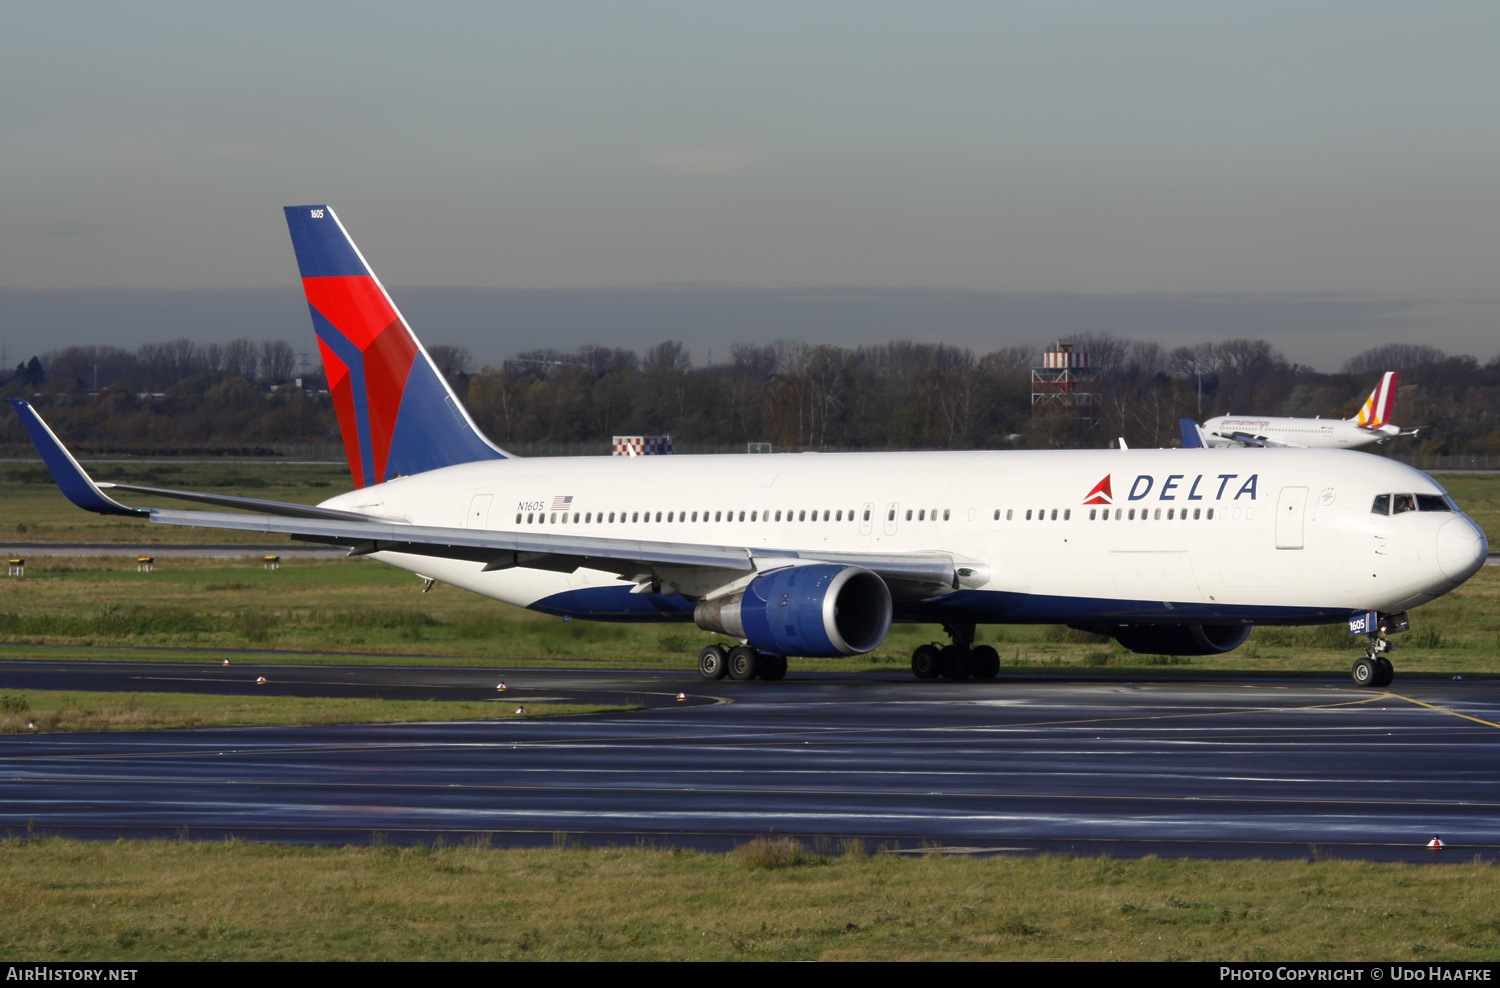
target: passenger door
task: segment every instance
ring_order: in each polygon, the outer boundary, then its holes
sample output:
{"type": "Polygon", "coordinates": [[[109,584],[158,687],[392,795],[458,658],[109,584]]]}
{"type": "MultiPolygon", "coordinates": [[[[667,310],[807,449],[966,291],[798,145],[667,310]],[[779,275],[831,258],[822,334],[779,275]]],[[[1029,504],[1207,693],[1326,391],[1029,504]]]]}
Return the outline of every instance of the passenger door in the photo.
{"type": "Polygon", "coordinates": [[[1304,519],[1308,487],[1286,487],[1281,489],[1278,500],[1275,529],[1276,545],[1277,549],[1302,549],[1304,545],[1304,519]]]}

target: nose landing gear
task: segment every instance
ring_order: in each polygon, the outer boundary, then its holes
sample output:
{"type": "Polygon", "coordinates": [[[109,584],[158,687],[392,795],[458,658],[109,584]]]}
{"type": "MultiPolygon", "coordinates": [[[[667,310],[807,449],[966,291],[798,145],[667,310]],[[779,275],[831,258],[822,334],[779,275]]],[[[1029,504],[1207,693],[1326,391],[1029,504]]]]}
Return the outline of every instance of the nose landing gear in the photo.
{"type": "Polygon", "coordinates": [[[1394,651],[1396,646],[1385,635],[1408,630],[1409,622],[1404,611],[1397,614],[1367,614],[1351,620],[1351,634],[1366,628],[1365,654],[1354,662],[1351,671],[1351,677],[1356,685],[1361,687],[1384,688],[1394,680],[1394,668],[1386,653],[1394,651]]]}

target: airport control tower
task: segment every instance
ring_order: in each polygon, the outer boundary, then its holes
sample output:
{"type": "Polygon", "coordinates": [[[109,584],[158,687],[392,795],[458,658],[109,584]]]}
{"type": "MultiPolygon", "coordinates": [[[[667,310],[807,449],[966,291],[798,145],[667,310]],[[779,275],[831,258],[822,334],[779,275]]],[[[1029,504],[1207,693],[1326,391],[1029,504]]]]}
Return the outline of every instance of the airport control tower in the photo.
{"type": "Polygon", "coordinates": [[[1099,389],[1099,370],[1091,367],[1088,353],[1074,351],[1072,342],[1058,341],[1053,349],[1043,353],[1041,366],[1033,367],[1031,373],[1031,401],[1033,413],[1044,407],[1060,405],[1076,409],[1077,415],[1091,427],[1099,426],[1098,412],[1103,399],[1099,389]]]}

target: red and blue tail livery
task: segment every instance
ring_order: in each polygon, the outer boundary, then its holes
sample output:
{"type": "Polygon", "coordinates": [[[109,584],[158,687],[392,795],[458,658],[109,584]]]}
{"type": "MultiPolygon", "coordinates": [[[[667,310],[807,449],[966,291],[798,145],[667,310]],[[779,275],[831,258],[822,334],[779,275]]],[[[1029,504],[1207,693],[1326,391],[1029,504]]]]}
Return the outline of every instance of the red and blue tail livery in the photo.
{"type": "Polygon", "coordinates": [[[284,208],[355,486],[363,487],[456,464],[508,457],[479,431],[329,207],[313,205],[284,208]]]}

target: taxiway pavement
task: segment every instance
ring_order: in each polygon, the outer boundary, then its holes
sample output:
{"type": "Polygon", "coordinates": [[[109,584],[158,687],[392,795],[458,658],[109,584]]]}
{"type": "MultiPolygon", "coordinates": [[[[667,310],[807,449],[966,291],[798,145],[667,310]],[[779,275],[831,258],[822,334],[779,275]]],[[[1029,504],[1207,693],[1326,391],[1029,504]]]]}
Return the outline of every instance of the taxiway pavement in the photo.
{"type": "Polygon", "coordinates": [[[898,675],[792,673],[782,683],[703,682],[694,672],[368,667],[22,661],[0,663],[0,691],[52,688],[308,694],[644,703],[648,709],[625,714],[489,722],[0,737],[0,832],[107,837],[173,836],[319,842],[463,840],[487,832],[496,844],[550,844],[559,839],[724,848],[759,834],[859,839],[891,850],[1238,857],[1340,857],[1426,861],[1500,858],[1500,682],[1397,681],[1390,690],[1360,690],[1340,680],[1168,680],[1003,678],[987,683],[922,682],[898,675]],[[1439,853],[1422,846],[1437,833],[1449,846],[1439,853]]]}

